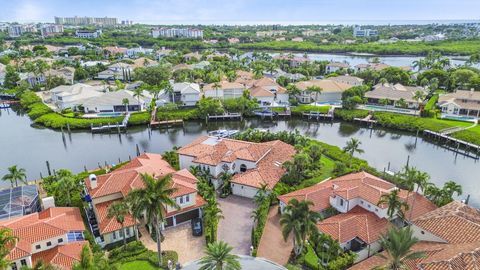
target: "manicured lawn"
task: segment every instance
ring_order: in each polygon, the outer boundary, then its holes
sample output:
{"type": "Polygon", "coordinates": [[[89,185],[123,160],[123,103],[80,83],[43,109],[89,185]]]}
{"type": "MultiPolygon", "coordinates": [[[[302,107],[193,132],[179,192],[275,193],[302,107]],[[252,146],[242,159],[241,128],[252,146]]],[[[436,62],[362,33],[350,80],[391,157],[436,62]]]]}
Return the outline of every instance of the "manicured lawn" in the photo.
{"type": "Polygon", "coordinates": [[[119,269],[122,270],[140,270],[138,269],[147,270],[156,270],[161,269],[151,265],[149,262],[145,261],[135,261],[131,262],[128,262],[124,264],[121,265],[119,269]]]}
{"type": "Polygon", "coordinates": [[[458,139],[462,140],[479,145],[480,145],[480,127],[478,124],[477,126],[462,131],[456,132],[450,135],[451,136],[458,139]]]}
{"type": "Polygon", "coordinates": [[[293,107],[291,109],[293,115],[300,115],[304,112],[310,112],[310,111],[322,113],[327,113],[331,107],[332,106],[325,105],[327,106],[323,106],[305,105],[301,105],[293,107]]]}

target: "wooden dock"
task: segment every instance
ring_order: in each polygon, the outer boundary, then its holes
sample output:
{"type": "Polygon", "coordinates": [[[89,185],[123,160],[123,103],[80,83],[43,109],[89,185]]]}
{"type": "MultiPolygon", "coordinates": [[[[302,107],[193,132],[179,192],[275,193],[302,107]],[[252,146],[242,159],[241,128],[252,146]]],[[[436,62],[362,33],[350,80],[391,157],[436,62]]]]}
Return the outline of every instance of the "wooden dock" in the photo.
{"type": "Polygon", "coordinates": [[[372,125],[377,123],[377,120],[372,119],[373,117],[374,116],[370,114],[365,117],[363,118],[354,118],[354,122],[355,121],[363,123],[371,124],[372,125]]]}
{"type": "Polygon", "coordinates": [[[155,127],[166,126],[183,125],[184,121],[181,119],[177,119],[175,120],[171,120],[157,121],[153,121],[150,123],[150,127],[153,128],[155,127]]]}
{"type": "Polygon", "coordinates": [[[312,119],[318,121],[322,119],[325,120],[329,120],[333,121],[334,120],[334,116],[333,112],[323,113],[318,112],[314,111],[309,111],[311,112],[305,112],[301,115],[303,115],[303,117],[307,117],[309,121],[310,120],[312,119]]]}
{"type": "Polygon", "coordinates": [[[225,113],[221,115],[212,115],[208,114],[206,117],[206,122],[208,122],[210,120],[235,120],[237,119],[241,121],[243,118],[241,114],[242,113],[225,113]]]}
{"type": "Polygon", "coordinates": [[[480,154],[480,146],[478,145],[461,140],[452,137],[442,133],[436,132],[429,130],[424,130],[423,133],[426,137],[434,140],[438,142],[436,143],[442,144],[446,146],[451,148],[452,146],[454,151],[459,152],[460,148],[464,149],[466,153],[471,152],[475,153],[475,157],[477,160],[480,154]]]}
{"type": "Polygon", "coordinates": [[[91,132],[94,133],[99,133],[114,130],[116,129],[120,134],[121,129],[126,129],[127,127],[130,116],[130,113],[127,113],[127,114],[124,118],[121,124],[120,123],[112,124],[108,123],[107,125],[103,125],[95,126],[92,124],[91,125],[91,132]]]}

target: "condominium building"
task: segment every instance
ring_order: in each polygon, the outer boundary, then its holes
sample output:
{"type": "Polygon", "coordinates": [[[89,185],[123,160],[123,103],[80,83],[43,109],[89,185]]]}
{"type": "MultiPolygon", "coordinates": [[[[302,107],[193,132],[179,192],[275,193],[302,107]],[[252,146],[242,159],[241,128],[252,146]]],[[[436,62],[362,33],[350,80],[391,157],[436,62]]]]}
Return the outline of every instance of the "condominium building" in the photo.
{"type": "Polygon", "coordinates": [[[117,18],[101,17],[80,17],[74,16],[76,17],[55,17],[55,24],[64,25],[95,25],[112,26],[117,25],[117,18]]]}
{"type": "Polygon", "coordinates": [[[16,37],[20,37],[24,32],[24,27],[21,25],[10,25],[8,28],[8,32],[9,36],[13,38],[16,37]]]}
{"type": "Polygon", "coordinates": [[[203,38],[203,30],[199,29],[187,28],[155,28],[157,29],[152,29],[151,33],[154,38],[163,37],[176,37],[195,38],[203,38]]]}
{"type": "Polygon", "coordinates": [[[97,38],[101,36],[102,32],[102,30],[91,31],[89,30],[77,30],[75,33],[77,38],[97,38]]]}
{"type": "Polygon", "coordinates": [[[41,33],[42,36],[44,37],[51,36],[63,33],[64,32],[64,28],[63,25],[59,25],[52,24],[48,25],[42,25],[40,29],[41,33]]]}
{"type": "Polygon", "coordinates": [[[363,29],[359,26],[355,26],[353,30],[353,36],[356,37],[374,37],[378,36],[378,31],[373,29],[363,29]]]}

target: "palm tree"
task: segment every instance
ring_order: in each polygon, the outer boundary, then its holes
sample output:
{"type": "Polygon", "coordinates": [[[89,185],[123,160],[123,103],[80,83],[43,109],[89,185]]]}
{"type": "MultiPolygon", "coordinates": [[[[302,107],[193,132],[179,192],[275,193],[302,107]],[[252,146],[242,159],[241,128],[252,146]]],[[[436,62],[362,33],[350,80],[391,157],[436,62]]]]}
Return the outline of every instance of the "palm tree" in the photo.
{"type": "Polygon", "coordinates": [[[462,186],[458,184],[453,181],[447,181],[444,185],[442,189],[442,190],[450,200],[453,200],[453,197],[455,193],[459,196],[462,194],[462,186]]]}
{"type": "Polygon", "coordinates": [[[125,248],[126,250],[126,236],[124,226],[125,220],[125,216],[129,214],[129,208],[125,201],[117,201],[110,205],[108,209],[107,216],[109,219],[114,218],[121,225],[121,229],[123,237],[124,250],[125,248]]]}
{"type": "Polygon", "coordinates": [[[207,255],[200,259],[199,264],[202,265],[199,269],[202,270],[240,270],[241,266],[239,262],[239,257],[235,255],[231,254],[233,248],[226,243],[221,241],[208,244],[208,245],[205,251],[206,254],[207,255]]]}
{"type": "Polygon", "coordinates": [[[217,234],[217,228],[216,224],[218,224],[218,220],[225,217],[222,215],[222,211],[219,206],[217,201],[215,200],[207,200],[207,207],[205,207],[204,212],[205,223],[211,225],[209,226],[204,226],[210,228],[210,241],[214,242],[215,240],[216,242],[217,234]]]}
{"type": "MultiPolygon", "coordinates": [[[[421,91],[417,90],[414,95],[413,98],[415,100],[420,104],[425,98],[425,93],[421,91]]],[[[416,108],[415,111],[416,113],[416,108]]]]}
{"type": "Polygon", "coordinates": [[[379,79],[379,83],[382,85],[384,85],[388,83],[388,80],[387,79],[382,77],[382,78],[379,79]]]}
{"type": "Polygon", "coordinates": [[[400,218],[404,219],[404,212],[408,210],[409,208],[408,204],[399,198],[398,194],[400,190],[398,189],[394,189],[393,191],[387,194],[383,194],[380,198],[379,202],[376,204],[379,206],[383,204],[387,204],[388,208],[387,210],[387,214],[391,220],[392,219],[396,213],[400,218]]]}
{"type": "Polygon", "coordinates": [[[128,98],[124,98],[123,100],[122,98],[122,105],[126,106],[125,107],[125,112],[128,112],[129,99],[128,98]]]}
{"type": "MultiPolygon", "coordinates": [[[[402,172],[403,180],[403,185],[407,187],[408,192],[407,197],[407,201],[408,203],[409,193],[412,192],[416,185],[416,189],[415,193],[418,193],[420,189],[424,191],[428,184],[428,179],[429,181],[430,177],[427,173],[419,171],[414,167],[405,167],[403,174],[402,172]]],[[[409,218],[409,220],[411,220],[413,212],[413,210],[416,198],[416,195],[414,195],[412,200],[411,207],[412,211],[410,211],[409,218]]]]}
{"type": "Polygon", "coordinates": [[[170,206],[178,209],[179,207],[173,198],[171,198],[176,189],[171,187],[172,185],[171,175],[166,176],[157,180],[156,180],[151,176],[147,174],[142,174],[141,177],[145,187],[141,189],[136,189],[129,193],[127,199],[131,204],[132,211],[135,217],[139,217],[144,213],[148,223],[153,225],[156,233],[157,252],[159,267],[161,267],[162,263],[160,227],[164,220],[166,213],[166,207],[170,206]]]}
{"type": "Polygon", "coordinates": [[[71,198],[72,192],[73,192],[77,189],[78,185],[76,180],[72,173],[70,171],[63,169],[62,169],[57,172],[57,179],[58,187],[57,191],[59,194],[64,194],[66,199],[66,202],[67,206],[71,206],[71,198]]]}
{"type": "Polygon", "coordinates": [[[18,239],[17,237],[13,235],[11,229],[4,227],[0,229],[0,269],[6,269],[9,265],[10,267],[10,263],[6,258],[6,257],[9,253],[11,248],[15,245],[18,239]]]}
{"type": "Polygon", "coordinates": [[[94,261],[93,255],[89,246],[87,244],[83,246],[80,257],[80,261],[73,266],[72,269],[75,270],[87,270],[94,269],[95,264],[94,261]]]}
{"type": "Polygon", "coordinates": [[[344,152],[349,153],[353,158],[353,155],[356,153],[360,153],[358,154],[364,153],[364,149],[360,149],[361,141],[355,138],[351,138],[348,142],[347,140],[346,146],[343,149],[344,152]]]}
{"type": "Polygon", "coordinates": [[[23,184],[27,185],[28,183],[26,180],[26,173],[25,169],[21,168],[18,168],[17,165],[14,165],[8,168],[8,173],[2,177],[2,180],[6,181],[10,181],[12,189],[14,186],[14,182],[16,187],[18,187],[18,181],[22,182],[23,184]]]}
{"type": "Polygon", "coordinates": [[[390,104],[390,100],[387,98],[383,99],[381,99],[380,98],[379,103],[384,106],[388,106],[390,104]]]}
{"type": "Polygon", "coordinates": [[[264,183],[261,183],[260,187],[257,191],[253,199],[254,199],[255,204],[258,206],[268,197],[268,184],[264,183]]]}
{"type": "Polygon", "coordinates": [[[213,87],[215,90],[215,95],[217,99],[218,97],[218,89],[222,88],[221,87],[220,83],[218,81],[213,83],[213,87]]]}
{"type": "Polygon", "coordinates": [[[381,252],[377,255],[389,261],[385,268],[395,270],[406,269],[405,261],[418,259],[426,257],[424,252],[416,252],[411,250],[413,246],[418,242],[417,238],[413,237],[413,232],[410,227],[400,228],[401,229],[392,228],[388,230],[386,235],[381,236],[380,240],[380,244],[385,251],[387,256],[384,256],[381,252]]]}
{"type": "Polygon", "coordinates": [[[169,83],[171,82],[166,81],[163,85],[162,83],[163,89],[164,89],[166,93],[170,94],[172,102],[173,103],[175,103],[175,94],[173,86],[169,83]]]}
{"type": "Polygon", "coordinates": [[[318,95],[322,93],[321,92],[323,89],[321,87],[314,85],[312,86],[310,86],[306,88],[306,90],[311,92],[315,93],[315,102],[318,102],[318,95]]]}
{"type": "Polygon", "coordinates": [[[133,90],[133,97],[136,98],[137,98],[138,104],[140,108],[140,98],[143,97],[144,97],[143,90],[142,88],[137,88],[133,90]]]}
{"type": "Polygon", "coordinates": [[[280,224],[282,228],[282,235],[285,241],[292,233],[293,235],[294,252],[296,256],[302,253],[305,242],[308,237],[311,233],[317,229],[316,226],[317,221],[320,220],[320,214],[316,212],[310,210],[310,206],[314,204],[310,201],[299,201],[296,199],[292,199],[288,204],[285,209],[280,219],[280,224]]]}

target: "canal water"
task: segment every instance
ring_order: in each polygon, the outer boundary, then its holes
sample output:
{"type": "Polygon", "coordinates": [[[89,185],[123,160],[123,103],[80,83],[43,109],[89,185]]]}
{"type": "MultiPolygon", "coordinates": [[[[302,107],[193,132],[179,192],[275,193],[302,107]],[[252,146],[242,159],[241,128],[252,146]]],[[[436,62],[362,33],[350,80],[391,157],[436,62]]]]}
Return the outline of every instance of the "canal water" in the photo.
{"type": "MultiPolygon", "coordinates": [[[[241,122],[218,122],[206,124],[202,122],[188,122],[182,127],[149,131],[146,127],[129,128],[125,134],[92,134],[86,131],[76,131],[62,136],[61,132],[32,126],[29,117],[13,111],[2,110],[0,117],[0,176],[5,175],[8,166],[16,165],[26,169],[29,180],[38,179],[40,174],[47,175],[46,160],[50,163],[52,169],[66,168],[78,173],[86,167],[92,169],[104,164],[117,164],[119,159],[123,161],[135,156],[137,144],[140,151],[160,153],[169,150],[174,146],[182,146],[211,130],[222,129],[233,129],[244,130],[248,128],[259,128],[268,129],[273,132],[284,130],[293,131],[297,129],[302,134],[342,148],[350,138],[357,138],[362,142],[361,147],[365,152],[357,156],[368,161],[371,166],[383,171],[390,163],[392,171],[398,171],[405,165],[409,156],[409,164],[431,175],[431,181],[440,186],[446,181],[452,180],[462,185],[464,192],[463,199],[468,193],[472,196],[471,201],[473,205],[480,206],[480,166],[476,160],[455,153],[410,134],[382,129],[370,129],[353,124],[344,122],[324,123],[308,122],[300,119],[272,122],[254,119],[241,122]]],[[[0,183],[4,188],[8,183],[0,183]]]]}

